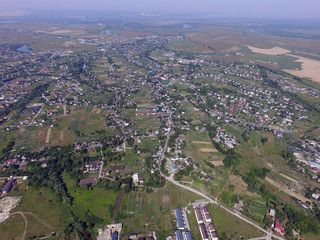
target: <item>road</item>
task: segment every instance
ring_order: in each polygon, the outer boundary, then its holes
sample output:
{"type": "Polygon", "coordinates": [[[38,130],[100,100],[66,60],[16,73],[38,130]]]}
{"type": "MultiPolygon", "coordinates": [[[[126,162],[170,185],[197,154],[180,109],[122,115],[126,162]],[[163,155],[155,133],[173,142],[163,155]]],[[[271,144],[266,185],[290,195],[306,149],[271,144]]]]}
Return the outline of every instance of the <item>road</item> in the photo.
{"type": "Polygon", "coordinates": [[[100,150],[101,158],[101,166],[100,167],[99,174],[98,178],[101,178],[102,177],[102,173],[104,162],[104,156],[102,151],[102,147],[100,150]]]}
{"type": "Polygon", "coordinates": [[[32,120],[29,125],[30,127],[32,125],[34,121],[41,112],[43,108],[45,105],[43,105],[39,110],[32,120]]]}

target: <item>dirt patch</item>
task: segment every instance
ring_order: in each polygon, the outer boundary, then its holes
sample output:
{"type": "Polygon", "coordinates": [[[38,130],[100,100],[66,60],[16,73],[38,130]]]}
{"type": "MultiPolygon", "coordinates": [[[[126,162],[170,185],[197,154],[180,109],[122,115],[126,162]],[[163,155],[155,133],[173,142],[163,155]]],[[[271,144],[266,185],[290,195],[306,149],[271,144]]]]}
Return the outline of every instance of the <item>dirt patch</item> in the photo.
{"type": "Polygon", "coordinates": [[[45,143],[48,144],[50,139],[52,128],[48,128],[46,138],[45,143]]]}
{"type": "Polygon", "coordinates": [[[259,197],[259,195],[258,194],[247,191],[247,189],[248,185],[244,182],[240,176],[232,175],[230,175],[229,178],[229,184],[234,186],[234,193],[237,194],[245,194],[249,196],[255,197],[259,197]]]}
{"type": "Polygon", "coordinates": [[[288,189],[282,185],[276,182],[268,177],[266,177],[266,181],[278,188],[289,195],[294,197],[304,202],[310,201],[308,199],[294,192],[289,189],[288,189]]]}
{"type": "Polygon", "coordinates": [[[162,200],[162,204],[164,208],[169,209],[170,205],[170,199],[168,193],[164,194],[163,193],[162,200]]]}
{"type": "Polygon", "coordinates": [[[6,197],[0,200],[0,223],[4,222],[5,220],[9,218],[10,214],[10,211],[17,206],[21,199],[21,197],[6,197]]]}
{"type": "Polygon", "coordinates": [[[302,69],[300,70],[294,70],[284,69],[284,71],[285,71],[296,76],[304,78],[309,78],[312,80],[320,83],[320,61],[315,60],[313,59],[302,57],[296,55],[288,54],[287,54],[285,55],[297,58],[299,58],[294,62],[300,62],[302,67],[302,69]]]}
{"type": "Polygon", "coordinates": [[[115,206],[114,210],[113,211],[112,215],[115,216],[119,210],[121,206],[122,201],[124,193],[124,191],[125,190],[121,189],[118,196],[115,206]]]}
{"type": "Polygon", "coordinates": [[[299,182],[297,180],[288,176],[284,174],[280,173],[281,176],[289,180],[290,181],[291,181],[297,184],[299,182]]]}
{"type": "Polygon", "coordinates": [[[192,141],[193,144],[200,144],[211,145],[212,143],[211,142],[201,141],[192,141]]]}
{"type": "Polygon", "coordinates": [[[274,47],[269,49],[257,48],[252,46],[248,46],[248,45],[246,46],[253,52],[262,54],[271,55],[281,55],[290,53],[291,51],[278,47],[274,47]]]}
{"type": "Polygon", "coordinates": [[[217,149],[213,148],[200,148],[200,152],[207,153],[218,152],[217,149]]]}
{"type": "Polygon", "coordinates": [[[268,161],[266,164],[266,166],[271,169],[274,167],[273,164],[269,163],[268,161]]]}
{"type": "Polygon", "coordinates": [[[66,104],[63,104],[64,117],[65,115],[66,117],[67,109],[66,104]]]}
{"type": "Polygon", "coordinates": [[[223,161],[211,161],[209,162],[215,166],[223,166],[223,164],[224,166],[223,161]]]}

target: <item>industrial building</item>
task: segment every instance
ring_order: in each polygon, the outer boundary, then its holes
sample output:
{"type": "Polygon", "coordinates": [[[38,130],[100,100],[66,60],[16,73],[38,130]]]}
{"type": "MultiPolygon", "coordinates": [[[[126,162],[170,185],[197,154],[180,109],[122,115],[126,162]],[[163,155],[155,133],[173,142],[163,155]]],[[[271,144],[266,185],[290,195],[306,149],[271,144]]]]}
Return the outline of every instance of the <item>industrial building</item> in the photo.
{"type": "Polygon", "coordinates": [[[178,229],[177,231],[176,229],[176,239],[179,240],[184,240],[182,233],[182,231],[178,229]]]}
{"type": "Polygon", "coordinates": [[[175,212],[176,214],[178,229],[183,230],[185,227],[184,221],[182,215],[181,209],[180,208],[176,208],[175,212]]]}

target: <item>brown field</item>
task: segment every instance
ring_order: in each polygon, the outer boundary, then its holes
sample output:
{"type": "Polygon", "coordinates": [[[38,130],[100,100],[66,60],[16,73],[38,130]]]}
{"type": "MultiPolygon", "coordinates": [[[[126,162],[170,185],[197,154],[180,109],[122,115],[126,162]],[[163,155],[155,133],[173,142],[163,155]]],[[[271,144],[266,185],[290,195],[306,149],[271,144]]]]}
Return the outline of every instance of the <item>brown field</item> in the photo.
{"type": "Polygon", "coordinates": [[[247,47],[253,52],[262,54],[271,55],[278,55],[287,54],[291,52],[291,51],[278,47],[274,47],[269,49],[257,48],[252,46],[248,46],[247,44],[247,47]]]}
{"type": "Polygon", "coordinates": [[[50,32],[52,34],[65,35],[63,34],[68,35],[77,35],[86,34],[86,31],[82,30],[70,30],[64,29],[66,30],[58,30],[50,32]]]}
{"type": "Polygon", "coordinates": [[[309,78],[312,80],[320,83],[320,61],[315,60],[313,59],[302,57],[295,55],[291,54],[287,54],[285,55],[297,58],[299,58],[294,62],[301,62],[302,68],[301,70],[291,70],[287,69],[283,71],[285,71],[296,76],[304,78],[309,78]]]}
{"type": "Polygon", "coordinates": [[[289,195],[294,197],[304,202],[306,202],[310,200],[306,198],[288,189],[282,185],[273,180],[268,177],[266,177],[266,181],[271,184],[278,188],[289,195]]]}
{"type": "Polygon", "coordinates": [[[223,166],[223,164],[224,166],[223,161],[211,161],[209,162],[215,166],[223,166]]]}
{"type": "Polygon", "coordinates": [[[212,143],[211,142],[201,141],[192,141],[193,144],[200,144],[211,145],[212,143]]]}
{"type": "Polygon", "coordinates": [[[46,138],[45,143],[48,144],[50,139],[51,133],[52,128],[48,128],[46,138]]]}
{"type": "Polygon", "coordinates": [[[295,183],[299,183],[298,182],[297,180],[286,175],[282,173],[280,173],[281,176],[295,183]]]}
{"type": "Polygon", "coordinates": [[[218,152],[218,150],[214,148],[200,148],[200,152],[207,153],[218,152]]]}

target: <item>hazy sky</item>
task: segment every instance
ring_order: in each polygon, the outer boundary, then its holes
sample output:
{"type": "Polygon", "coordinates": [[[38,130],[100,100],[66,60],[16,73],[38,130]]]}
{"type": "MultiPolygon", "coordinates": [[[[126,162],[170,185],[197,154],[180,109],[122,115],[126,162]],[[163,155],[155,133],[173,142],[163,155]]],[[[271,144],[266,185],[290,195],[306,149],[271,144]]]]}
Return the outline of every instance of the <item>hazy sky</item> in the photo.
{"type": "Polygon", "coordinates": [[[320,18],[320,0],[0,0],[0,10],[26,10],[41,9],[64,10],[94,10],[117,11],[139,11],[144,12],[148,11],[164,13],[164,12],[191,13],[203,13],[221,16],[264,17],[277,17],[320,18]]]}

